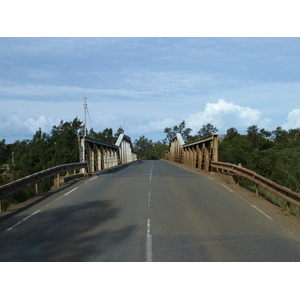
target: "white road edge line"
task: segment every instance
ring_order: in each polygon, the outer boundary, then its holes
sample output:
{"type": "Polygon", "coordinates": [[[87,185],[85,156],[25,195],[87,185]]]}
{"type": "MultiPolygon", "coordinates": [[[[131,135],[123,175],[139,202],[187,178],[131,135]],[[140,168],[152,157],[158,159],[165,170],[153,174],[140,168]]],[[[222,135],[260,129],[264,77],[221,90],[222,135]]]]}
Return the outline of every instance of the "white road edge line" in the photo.
{"type": "MultiPolygon", "coordinates": [[[[79,188],[77,187],[73,189],[62,196],[59,197],[53,201],[49,203],[43,207],[41,209],[45,208],[51,205],[59,200],[65,196],[68,195],[77,189],[79,188]]],[[[25,218],[21,221],[17,223],[11,227],[6,230],[9,231],[11,230],[22,223],[23,222],[25,221],[37,213],[41,211],[42,210],[39,210],[35,212],[25,218]]]]}
{"type": "Polygon", "coordinates": [[[254,208],[265,216],[271,220],[273,219],[265,213],[254,205],[251,206],[254,208]]]}
{"type": "Polygon", "coordinates": [[[224,185],[220,183],[217,183],[224,187],[229,191],[235,193],[237,195],[243,200],[249,204],[258,211],[262,214],[269,219],[273,221],[273,219],[268,215],[254,205],[243,197],[234,191],[230,189],[224,185]]]}
{"type": "Polygon", "coordinates": [[[77,189],[79,188],[77,187],[73,189],[65,194],[64,195],[64,196],[68,195],[77,189]]]}
{"type": "Polygon", "coordinates": [[[22,223],[23,222],[39,212],[41,211],[39,210],[35,212],[25,218],[24,219],[13,226],[7,229],[7,231],[10,231],[11,230],[22,223]]]}
{"type": "Polygon", "coordinates": [[[232,190],[225,185],[222,184],[222,186],[226,188],[229,192],[233,192],[233,190],[232,190]]]}

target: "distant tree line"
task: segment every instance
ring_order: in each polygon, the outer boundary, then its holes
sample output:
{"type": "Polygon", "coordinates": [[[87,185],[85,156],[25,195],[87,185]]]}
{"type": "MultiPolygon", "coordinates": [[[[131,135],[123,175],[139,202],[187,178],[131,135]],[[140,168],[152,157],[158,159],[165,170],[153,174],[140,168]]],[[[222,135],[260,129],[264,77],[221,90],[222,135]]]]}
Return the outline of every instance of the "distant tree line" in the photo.
{"type": "Polygon", "coordinates": [[[186,124],[184,120],[178,125],[176,125],[172,128],[173,127],[168,127],[164,129],[164,133],[166,133],[166,137],[165,142],[166,142],[170,143],[171,139],[178,133],[180,133],[184,141],[187,143],[194,141],[206,136],[217,133],[218,129],[212,125],[213,124],[207,123],[208,124],[202,126],[198,131],[196,135],[191,135],[192,129],[190,128],[186,128],[186,124]]]}
{"type": "MultiPolygon", "coordinates": [[[[224,138],[219,144],[219,161],[239,164],[279,184],[287,187],[296,192],[300,192],[300,129],[285,130],[280,127],[273,131],[267,131],[254,125],[247,128],[246,134],[241,134],[233,127],[228,129],[224,138]]],[[[78,135],[83,135],[83,122],[76,118],[70,122],[61,121],[58,126],[54,126],[49,134],[44,132],[40,128],[33,136],[31,140],[16,141],[12,144],[6,144],[4,139],[0,141],[0,185],[51,167],[62,164],[79,162],[79,150],[78,135]]],[[[182,121],[179,125],[165,128],[166,137],[161,141],[154,142],[143,135],[133,142],[133,148],[140,160],[149,160],[162,159],[167,151],[170,141],[177,133],[181,134],[186,143],[192,142],[205,136],[218,133],[218,129],[210,123],[202,126],[195,135],[191,135],[192,129],[186,127],[186,122],[182,121]]],[[[113,145],[120,134],[124,132],[121,126],[114,135],[112,128],[106,128],[98,133],[91,128],[88,132],[88,136],[113,145]]],[[[47,180],[39,187],[41,191],[49,189],[53,182],[47,180]]],[[[24,199],[21,191],[15,198],[24,199]]]]}
{"type": "Polygon", "coordinates": [[[151,140],[147,139],[144,135],[137,139],[135,140],[133,145],[134,149],[137,154],[138,158],[142,160],[156,160],[164,158],[165,154],[165,153],[169,148],[169,146],[160,141],[156,142],[154,142],[150,139],[151,140]]]}

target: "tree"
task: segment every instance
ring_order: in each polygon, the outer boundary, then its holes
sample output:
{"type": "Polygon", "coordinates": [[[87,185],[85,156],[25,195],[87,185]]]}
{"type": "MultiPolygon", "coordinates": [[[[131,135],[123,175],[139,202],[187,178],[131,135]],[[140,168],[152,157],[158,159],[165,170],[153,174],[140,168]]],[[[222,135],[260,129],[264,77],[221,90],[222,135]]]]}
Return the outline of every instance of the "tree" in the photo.
{"type": "Polygon", "coordinates": [[[151,149],[154,146],[152,140],[148,140],[143,134],[138,140],[136,139],[133,146],[135,151],[136,151],[138,158],[144,160],[148,159],[148,155],[147,151],[151,149]]]}
{"type": "Polygon", "coordinates": [[[218,151],[219,157],[219,161],[227,162],[232,163],[237,165],[241,163],[245,168],[249,161],[249,159],[253,156],[253,152],[251,150],[250,145],[245,135],[240,135],[234,127],[227,130],[227,134],[223,141],[219,143],[219,147],[218,151]]]}
{"type": "Polygon", "coordinates": [[[228,129],[225,137],[226,140],[231,140],[235,139],[238,135],[239,134],[237,129],[233,127],[232,127],[228,129]]]}
{"type": "Polygon", "coordinates": [[[76,117],[72,122],[65,122],[61,121],[59,126],[53,126],[51,133],[51,144],[54,151],[53,158],[51,162],[51,166],[62,164],[70,163],[78,161],[79,155],[78,135],[84,124],[76,117]]]}
{"type": "Polygon", "coordinates": [[[11,147],[10,145],[6,145],[6,140],[4,139],[3,138],[0,142],[0,168],[5,164],[7,160],[8,160],[11,153],[11,147]]]}
{"type": "Polygon", "coordinates": [[[157,160],[162,159],[165,157],[165,152],[170,148],[166,145],[161,143],[156,143],[156,145],[147,151],[147,159],[153,160],[157,160]]]}
{"type": "Polygon", "coordinates": [[[116,133],[113,136],[113,129],[111,128],[106,127],[102,132],[98,132],[98,133],[93,130],[93,128],[89,130],[88,135],[89,136],[92,138],[97,139],[103,142],[110,144],[115,144],[120,134],[124,133],[124,131],[122,127],[119,127],[116,133]]]}
{"type": "Polygon", "coordinates": [[[166,133],[166,137],[169,143],[170,143],[171,139],[178,133],[180,133],[184,141],[188,141],[189,139],[190,134],[192,130],[193,129],[187,128],[186,129],[186,125],[185,121],[183,121],[177,126],[176,124],[173,128],[169,127],[168,127],[164,129],[164,133],[166,133]]]}
{"type": "Polygon", "coordinates": [[[259,129],[256,125],[252,125],[247,128],[247,137],[249,141],[251,144],[251,148],[255,151],[259,151],[270,148],[271,144],[271,141],[266,138],[271,136],[271,132],[267,131],[264,129],[259,130],[259,129]]]}
{"type": "Polygon", "coordinates": [[[200,138],[214,134],[218,132],[218,129],[211,124],[210,123],[206,123],[208,124],[202,126],[200,130],[199,129],[198,134],[199,138],[200,138]]]}
{"type": "Polygon", "coordinates": [[[124,134],[124,129],[121,127],[120,126],[115,134],[115,137],[118,138],[120,134],[124,134]]]}

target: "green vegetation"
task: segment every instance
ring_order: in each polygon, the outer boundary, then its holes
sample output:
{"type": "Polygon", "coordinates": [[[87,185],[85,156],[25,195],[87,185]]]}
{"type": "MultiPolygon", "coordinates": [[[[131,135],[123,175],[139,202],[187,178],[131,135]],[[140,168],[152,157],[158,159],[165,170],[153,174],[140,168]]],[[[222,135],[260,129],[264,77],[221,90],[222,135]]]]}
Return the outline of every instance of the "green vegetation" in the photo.
{"type": "Polygon", "coordinates": [[[173,128],[169,127],[165,128],[164,133],[166,133],[166,138],[164,141],[169,143],[174,136],[178,133],[180,133],[184,141],[187,143],[194,141],[206,136],[217,133],[218,129],[212,125],[213,124],[207,123],[208,124],[202,126],[197,135],[190,135],[192,129],[188,128],[186,128],[186,124],[184,120],[177,126],[176,124],[173,128]]]}
{"type": "MultiPolygon", "coordinates": [[[[300,193],[300,128],[297,129],[285,130],[280,127],[271,132],[261,129],[256,126],[250,126],[244,135],[239,134],[235,128],[231,128],[227,130],[227,134],[223,141],[219,143],[219,161],[228,162],[235,164],[241,163],[243,167],[251,170],[273,181],[282,186],[284,186],[295,192],[300,193]]],[[[261,187],[258,190],[260,195],[284,209],[288,209],[292,213],[300,218],[300,209],[294,205],[290,205],[284,200],[278,197],[261,187]]],[[[255,185],[248,180],[244,179],[241,184],[248,189],[255,190],[255,185]]]]}
{"type": "MultiPolygon", "coordinates": [[[[253,125],[248,128],[245,134],[239,134],[236,128],[229,128],[225,137],[219,144],[219,161],[238,164],[296,192],[300,193],[300,129],[285,130],[280,127],[271,132],[253,125]]],[[[76,118],[70,122],[61,121],[58,126],[54,126],[49,134],[45,133],[40,129],[34,134],[31,140],[18,141],[7,146],[4,139],[0,142],[0,186],[14,180],[57,165],[75,162],[79,161],[79,154],[78,135],[83,134],[83,123],[76,118]]],[[[177,126],[165,128],[166,137],[163,141],[154,142],[143,136],[133,142],[133,148],[139,159],[146,160],[162,159],[168,149],[167,144],[176,133],[181,133],[186,143],[191,142],[205,136],[217,133],[218,129],[209,123],[201,127],[195,136],[191,135],[192,129],[186,128],[186,124],[184,120],[177,126]]],[[[92,129],[88,131],[88,136],[110,144],[115,144],[118,136],[125,131],[120,127],[114,135],[112,128],[106,128],[101,132],[96,132],[92,129]]],[[[11,201],[19,202],[30,197],[34,194],[34,188],[29,188],[21,192],[17,193],[11,201]]],[[[39,184],[39,190],[42,192],[49,189],[53,183],[50,179],[39,184]]],[[[275,199],[279,205],[283,207],[287,204],[279,199],[275,199]]],[[[249,189],[253,188],[250,183],[244,183],[249,189]]],[[[266,192],[260,191],[267,197],[271,198],[266,192]]]]}
{"type": "Polygon", "coordinates": [[[169,149],[168,145],[166,145],[160,142],[153,143],[152,140],[148,140],[145,136],[141,136],[139,140],[135,140],[134,145],[134,149],[137,154],[138,158],[142,160],[158,160],[164,158],[165,154],[165,152],[169,149]]]}
{"type": "MultiPolygon", "coordinates": [[[[42,132],[41,128],[34,134],[31,140],[16,141],[12,144],[6,145],[5,140],[0,141],[0,186],[15,180],[29,175],[58,165],[77,162],[79,161],[79,148],[78,135],[83,135],[83,124],[79,119],[75,118],[72,122],[67,122],[61,121],[58,126],[54,126],[49,134],[42,132]]],[[[89,136],[100,139],[104,142],[114,144],[119,134],[124,131],[120,127],[114,137],[112,129],[105,128],[102,132],[95,132],[92,128],[88,133],[89,136]]],[[[35,187],[30,187],[15,194],[14,196],[2,201],[3,208],[5,209],[9,203],[19,203],[29,198],[35,194],[35,187]]],[[[39,192],[48,191],[53,185],[53,180],[49,179],[39,183],[39,192]]]]}
{"type": "Polygon", "coordinates": [[[235,128],[231,128],[227,130],[227,134],[223,141],[219,144],[219,161],[228,162],[235,164],[241,163],[243,167],[251,170],[273,181],[298,193],[300,192],[300,129],[293,129],[286,131],[279,127],[275,130],[271,132],[261,129],[256,126],[250,126],[244,135],[239,134],[235,128]]]}

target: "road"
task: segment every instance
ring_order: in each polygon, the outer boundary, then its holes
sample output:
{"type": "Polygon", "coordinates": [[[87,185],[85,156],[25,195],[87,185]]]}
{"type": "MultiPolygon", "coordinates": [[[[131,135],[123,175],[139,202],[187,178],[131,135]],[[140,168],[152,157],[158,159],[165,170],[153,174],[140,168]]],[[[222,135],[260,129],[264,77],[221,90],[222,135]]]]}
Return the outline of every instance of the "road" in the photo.
{"type": "Polygon", "coordinates": [[[257,197],[249,198],[237,189],[207,174],[193,172],[177,165],[162,161],[141,161],[113,171],[82,179],[70,185],[66,185],[55,193],[48,193],[43,199],[14,215],[0,220],[0,261],[40,261],[44,262],[53,261],[124,262],[172,262],[273,261],[300,261],[300,244],[299,233],[300,223],[296,218],[279,213],[280,209],[257,197]]]}

